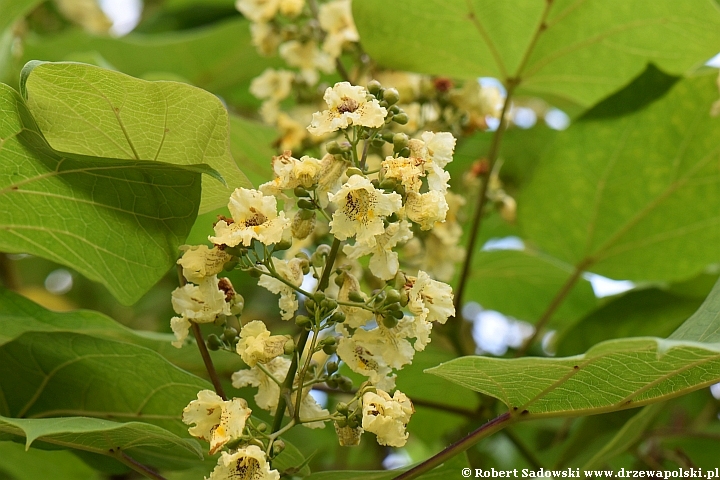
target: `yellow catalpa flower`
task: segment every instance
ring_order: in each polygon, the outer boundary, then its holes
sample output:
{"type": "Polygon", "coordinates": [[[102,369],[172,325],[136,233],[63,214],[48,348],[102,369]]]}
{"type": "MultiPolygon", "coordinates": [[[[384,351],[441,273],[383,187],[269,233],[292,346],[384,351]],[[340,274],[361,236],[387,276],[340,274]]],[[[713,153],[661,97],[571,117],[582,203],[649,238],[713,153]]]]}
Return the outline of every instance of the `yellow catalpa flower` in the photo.
{"type": "MultiPolygon", "coordinates": [[[[370,383],[384,389],[392,389],[395,385],[395,375],[392,375],[392,370],[381,355],[376,354],[357,341],[355,337],[360,332],[365,331],[361,329],[357,329],[351,338],[346,330],[338,342],[337,355],[352,370],[357,373],[367,377],[370,383]]],[[[344,329],[340,324],[336,328],[342,332],[344,329]]]]}
{"type": "MultiPolygon", "coordinates": [[[[274,414],[276,409],[280,391],[280,387],[262,370],[255,365],[250,369],[246,369],[233,373],[231,378],[233,387],[238,388],[248,386],[258,387],[258,392],[254,397],[256,404],[261,408],[274,414]]],[[[291,361],[285,357],[279,356],[263,365],[264,369],[268,371],[278,381],[283,382],[288,373],[291,361]]]]}
{"type": "Polygon", "coordinates": [[[311,123],[307,128],[313,135],[320,135],[346,128],[351,125],[357,125],[375,128],[383,126],[388,111],[375,99],[368,101],[365,88],[358,86],[353,86],[348,82],[340,82],[325,91],[324,99],[329,109],[314,114],[311,123]]]}
{"type": "Polygon", "coordinates": [[[226,293],[218,287],[219,280],[216,275],[204,278],[198,285],[188,283],[182,287],[176,288],[172,293],[172,305],[176,313],[184,317],[197,323],[208,323],[213,322],[218,315],[222,314],[227,315],[231,315],[230,306],[226,301],[226,293]]]}
{"type": "Polygon", "coordinates": [[[277,199],[273,196],[264,196],[260,191],[242,188],[238,188],[232,194],[228,205],[232,218],[231,222],[226,219],[218,221],[214,228],[216,235],[208,238],[215,244],[224,244],[231,247],[239,245],[250,246],[253,239],[256,239],[267,246],[282,241],[283,231],[290,226],[291,220],[286,218],[284,212],[277,212],[277,199]]]}
{"type": "Polygon", "coordinates": [[[362,397],[362,409],[363,413],[362,424],[363,429],[376,434],[379,445],[399,447],[404,446],[408,437],[406,427],[414,410],[412,403],[405,394],[397,390],[392,397],[385,391],[378,389],[377,393],[367,392],[362,397]]]}
{"type": "Polygon", "coordinates": [[[343,46],[349,42],[359,42],[359,36],[353,20],[350,0],[335,0],[320,6],[319,11],[318,18],[321,29],[326,32],[326,36],[322,48],[334,58],[341,56],[343,46]]]}
{"type": "Polygon", "coordinates": [[[266,22],[273,19],[279,12],[287,16],[292,17],[296,16],[301,12],[304,5],[304,0],[236,0],[235,6],[244,16],[253,22],[266,22]]]}
{"type": "Polygon", "coordinates": [[[261,185],[259,188],[265,195],[277,195],[280,191],[294,188],[300,186],[307,188],[311,188],[317,181],[322,168],[320,160],[308,156],[304,156],[299,160],[291,156],[291,152],[288,150],[281,155],[273,157],[272,166],[276,177],[271,181],[261,185]]]}
{"type": "Polygon", "coordinates": [[[407,192],[419,192],[422,185],[422,177],[425,176],[424,167],[424,159],[417,157],[412,157],[408,158],[402,157],[394,157],[388,156],[381,164],[384,178],[392,179],[401,183],[407,192]]]}
{"type": "Polygon", "coordinates": [[[276,117],[276,126],[279,132],[279,139],[278,141],[280,150],[294,150],[300,148],[304,139],[309,135],[303,124],[284,112],[279,112],[276,117]]]}
{"type": "Polygon", "coordinates": [[[266,457],[264,451],[255,445],[250,445],[239,449],[233,453],[222,452],[217,465],[210,475],[209,480],[280,480],[280,475],[276,469],[271,469],[266,457]]]}
{"type": "Polygon", "coordinates": [[[251,367],[259,363],[266,363],[284,353],[284,346],[289,338],[283,335],[271,336],[266,326],[262,321],[254,320],[243,326],[240,332],[236,350],[246,364],[251,367]]]}
{"type": "MultiPolygon", "coordinates": [[[[298,302],[294,290],[284,283],[279,280],[268,275],[263,275],[257,284],[276,294],[280,294],[279,305],[281,312],[281,318],[284,320],[290,320],[298,307],[298,302]]],[[[304,276],[302,269],[303,259],[295,258],[288,260],[283,260],[275,258],[271,258],[275,271],[286,280],[292,284],[299,287],[302,283],[304,276]]]]}
{"type": "Polygon", "coordinates": [[[183,411],[182,419],[185,424],[196,424],[187,431],[192,435],[210,443],[210,455],[214,454],[228,442],[241,437],[247,420],[251,413],[246,401],[240,398],[224,401],[220,396],[209,390],[202,390],[197,395],[197,400],[193,400],[183,411]]]}
{"type": "Polygon", "coordinates": [[[338,206],[330,223],[332,233],[338,240],[344,240],[355,235],[357,243],[365,244],[372,247],[376,244],[376,236],[382,234],[385,230],[383,218],[399,210],[402,204],[402,198],[396,193],[386,193],[375,188],[369,180],[359,175],[352,175],[336,194],[329,194],[330,200],[338,206]]]}
{"type": "Polygon", "coordinates": [[[224,265],[231,259],[231,255],[216,247],[210,248],[204,245],[193,246],[184,245],[179,248],[184,252],[183,256],[176,262],[183,267],[183,275],[188,281],[199,284],[207,277],[215,275],[223,271],[224,265]]]}
{"type": "Polygon", "coordinates": [[[394,278],[399,268],[398,253],[392,250],[400,243],[405,242],[413,236],[409,222],[402,220],[401,221],[389,224],[383,233],[375,237],[376,241],[375,245],[370,247],[363,243],[357,243],[353,245],[344,245],[343,252],[351,259],[357,259],[366,255],[371,254],[369,265],[370,271],[376,276],[384,280],[389,280],[394,278]]]}
{"type": "Polygon", "coordinates": [[[453,303],[453,294],[450,285],[431,279],[429,275],[423,271],[419,271],[417,277],[407,277],[405,289],[408,289],[408,308],[416,317],[420,317],[429,322],[437,321],[444,324],[450,316],[455,315],[455,309],[453,303]]]}
{"type": "Polygon", "coordinates": [[[259,76],[252,80],[249,90],[256,98],[263,100],[271,100],[275,102],[279,102],[286,98],[290,95],[292,88],[292,83],[295,76],[294,72],[283,70],[276,70],[269,67],[259,76]]]}
{"type": "Polygon", "coordinates": [[[253,45],[261,55],[269,56],[274,54],[282,41],[282,37],[281,34],[272,24],[264,22],[259,22],[250,24],[251,40],[253,45]]]}
{"type": "Polygon", "coordinates": [[[446,214],[449,208],[443,192],[433,190],[425,193],[408,192],[405,203],[405,213],[406,217],[421,226],[421,230],[430,230],[436,223],[445,221],[446,214]]]}
{"type": "Polygon", "coordinates": [[[279,53],[281,57],[289,66],[299,68],[301,75],[307,84],[311,85],[315,85],[319,78],[318,70],[327,73],[332,73],[335,68],[334,59],[325,52],[319,49],[316,42],[312,40],[303,43],[297,40],[291,40],[279,46],[279,53]]]}

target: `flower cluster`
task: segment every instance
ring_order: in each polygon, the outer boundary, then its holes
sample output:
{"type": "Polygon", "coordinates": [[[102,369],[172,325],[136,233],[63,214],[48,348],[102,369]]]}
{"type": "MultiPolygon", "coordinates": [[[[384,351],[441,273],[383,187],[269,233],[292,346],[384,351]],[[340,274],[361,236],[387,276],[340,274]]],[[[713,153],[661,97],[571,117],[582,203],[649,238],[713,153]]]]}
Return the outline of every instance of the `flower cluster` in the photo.
{"type": "MultiPolygon", "coordinates": [[[[208,335],[207,348],[237,353],[247,367],[232,374],[233,388],[255,387],[254,404],[275,416],[272,432],[263,424],[254,424],[245,399],[224,400],[211,392],[202,392],[186,409],[182,420],[193,425],[189,433],[210,443],[211,454],[224,449],[211,479],[242,478],[277,478],[278,473],[269,466],[281,447],[280,434],[296,425],[319,429],[332,421],[341,445],[358,445],[364,431],[374,434],[381,445],[401,447],[408,441],[407,425],[414,410],[409,397],[394,388],[397,372],[413,361],[415,353],[427,348],[434,322],[444,323],[455,314],[451,286],[433,278],[432,269],[417,268],[407,251],[419,237],[423,243],[434,237],[450,246],[459,239],[460,231],[455,217],[460,201],[448,191],[450,176],[445,168],[453,159],[456,138],[450,133],[421,132],[414,138],[393,129],[407,120],[404,112],[395,106],[400,99],[397,90],[372,82],[366,88],[341,82],[325,90],[325,110],[314,113],[306,131],[317,137],[338,136],[325,144],[325,155],[296,157],[288,150],[272,159],[274,178],[255,189],[237,188],[229,199],[230,217],[220,216],[209,239],[213,246],[186,247],[180,261],[184,276],[190,283],[173,292],[173,305],[186,322],[213,323],[224,329],[221,335],[208,335]],[[257,278],[257,285],[278,296],[279,318],[294,321],[301,333],[296,337],[273,334],[271,322],[241,319],[237,296],[226,279],[218,280],[219,272],[234,268],[257,278]],[[316,401],[310,390],[321,384],[348,397],[331,411],[316,401]],[[356,389],[348,372],[367,377],[356,389]],[[372,156],[382,156],[371,166],[372,156]]],[[[267,7],[263,16],[282,12],[283,2],[240,2],[267,7]]],[[[173,319],[173,328],[182,340],[178,320],[173,319]]]]}

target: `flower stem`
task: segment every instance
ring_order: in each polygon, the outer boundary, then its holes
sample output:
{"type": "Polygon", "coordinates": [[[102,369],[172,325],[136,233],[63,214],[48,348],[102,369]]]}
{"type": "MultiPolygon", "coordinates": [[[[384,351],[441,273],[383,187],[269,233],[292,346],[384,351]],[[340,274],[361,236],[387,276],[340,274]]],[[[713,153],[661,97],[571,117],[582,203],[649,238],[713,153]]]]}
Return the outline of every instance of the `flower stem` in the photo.
{"type": "MultiPolygon", "coordinates": [[[[274,433],[280,430],[287,405],[286,395],[291,393],[297,371],[299,361],[308,339],[310,331],[303,329],[296,345],[296,353],[293,357],[286,377],[281,388],[276,412],[273,420],[272,431],[274,433]]],[[[333,243],[324,268],[317,290],[322,291],[327,288],[331,272],[338,252],[341,244],[341,240],[335,239],[333,243]]],[[[301,386],[304,379],[300,379],[301,386]]]]}
{"type": "MultiPolygon", "coordinates": [[[[190,319],[191,328],[207,371],[215,390],[216,394],[226,401],[227,398],[218,376],[204,340],[199,325],[191,320],[190,319]]],[[[182,273],[182,267],[178,264],[177,269],[179,283],[181,287],[187,284],[187,282],[182,273]]]]}
{"type": "Polygon", "coordinates": [[[415,478],[429,471],[453,457],[463,452],[484,438],[489,436],[494,433],[501,430],[510,424],[512,418],[509,412],[507,412],[486,423],[471,433],[415,467],[393,478],[393,480],[407,480],[415,478]]]}

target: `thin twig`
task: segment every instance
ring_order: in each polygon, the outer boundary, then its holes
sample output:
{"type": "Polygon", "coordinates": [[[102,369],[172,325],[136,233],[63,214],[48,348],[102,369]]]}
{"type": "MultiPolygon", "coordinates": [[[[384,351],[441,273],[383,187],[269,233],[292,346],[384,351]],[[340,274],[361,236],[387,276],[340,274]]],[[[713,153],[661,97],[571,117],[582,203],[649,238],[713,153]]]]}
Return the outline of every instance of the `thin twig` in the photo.
{"type": "Polygon", "coordinates": [[[421,463],[413,468],[393,478],[393,480],[407,480],[415,478],[429,471],[453,457],[463,452],[474,445],[482,439],[508,426],[512,418],[508,411],[483,425],[465,437],[454,443],[437,454],[421,463]]]}
{"type": "Polygon", "coordinates": [[[560,306],[571,291],[584,272],[592,263],[592,259],[585,259],[575,267],[574,271],[552,300],[535,325],[535,329],[532,335],[527,339],[516,353],[516,357],[524,356],[528,349],[537,339],[543,331],[555,312],[560,306]]]}
{"type": "Polygon", "coordinates": [[[111,455],[125,465],[144,476],[154,480],[165,480],[167,479],[155,471],[137,461],[126,454],[122,450],[119,449],[115,450],[110,450],[111,455]]]}
{"type": "MultiPolygon", "coordinates": [[[[190,319],[191,328],[207,371],[216,393],[219,396],[224,400],[227,400],[225,393],[217,373],[202,335],[199,325],[191,320],[190,319]]],[[[179,264],[177,269],[179,282],[181,287],[188,283],[182,273],[182,268],[179,264]]]]}

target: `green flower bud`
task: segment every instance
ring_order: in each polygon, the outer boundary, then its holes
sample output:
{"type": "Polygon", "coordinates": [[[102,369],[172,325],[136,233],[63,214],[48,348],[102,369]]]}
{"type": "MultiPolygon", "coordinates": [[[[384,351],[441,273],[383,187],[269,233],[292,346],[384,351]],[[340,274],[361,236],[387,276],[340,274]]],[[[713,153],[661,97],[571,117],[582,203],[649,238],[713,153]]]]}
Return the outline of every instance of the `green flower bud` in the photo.
{"type": "Polygon", "coordinates": [[[336,406],[336,411],[344,415],[347,415],[348,411],[348,407],[349,408],[347,404],[343,402],[339,402],[336,406]]]}
{"type": "Polygon", "coordinates": [[[308,197],[311,195],[310,194],[306,189],[301,186],[297,186],[294,190],[294,193],[296,197],[308,197]]]}
{"type": "Polygon", "coordinates": [[[350,177],[354,175],[363,175],[362,171],[359,169],[355,167],[350,167],[346,170],[346,174],[350,177]]]}
{"type": "Polygon", "coordinates": [[[407,114],[403,112],[393,116],[392,120],[397,123],[401,125],[404,125],[408,123],[409,119],[408,115],[407,114]]]}
{"type": "Polygon", "coordinates": [[[343,428],[347,426],[347,420],[342,418],[340,419],[335,421],[336,425],[341,428],[343,428]]]}
{"type": "Polygon", "coordinates": [[[411,152],[409,148],[405,147],[397,152],[399,156],[404,157],[409,157],[411,152]]]}
{"type": "Polygon", "coordinates": [[[337,347],[337,345],[332,344],[334,345],[325,344],[322,349],[324,353],[328,354],[326,355],[331,355],[335,353],[336,353],[337,347]]]}
{"type": "Polygon", "coordinates": [[[385,291],[381,291],[375,298],[374,302],[374,305],[379,305],[383,304],[387,296],[387,295],[385,291]]]}
{"type": "MultiPolygon", "coordinates": [[[[398,309],[396,310],[392,310],[389,312],[391,316],[398,320],[402,319],[404,317],[404,313],[400,310],[398,309]]],[[[397,303],[393,305],[397,305],[400,306],[397,303]]]]}
{"type": "Polygon", "coordinates": [[[394,88],[386,88],[383,93],[383,99],[388,102],[389,105],[393,105],[399,101],[400,97],[399,92],[394,88]]]}
{"type": "Polygon", "coordinates": [[[210,334],[207,338],[206,342],[208,349],[209,349],[213,351],[219,350],[223,345],[222,341],[218,336],[214,334],[210,334]]]}
{"type": "Polygon", "coordinates": [[[307,210],[314,210],[316,207],[315,203],[311,200],[304,198],[302,198],[298,200],[297,204],[299,208],[307,210]]]}
{"type": "Polygon", "coordinates": [[[390,329],[395,327],[398,323],[398,319],[391,315],[385,314],[383,318],[382,322],[385,327],[390,329]]]}
{"type": "Polygon", "coordinates": [[[274,454],[278,454],[282,452],[285,448],[286,447],[285,442],[280,439],[276,439],[273,443],[272,449],[274,454]]]}
{"type": "Polygon", "coordinates": [[[374,187],[374,188],[378,189],[379,187],[379,180],[377,179],[373,179],[371,182],[371,183],[374,187]]]}
{"type": "Polygon", "coordinates": [[[402,110],[399,106],[395,105],[394,105],[388,108],[388,112],[392,115],[396,115],[404,112],[402,110]]]}
{"type": "Polygon", "coordinates": [[[400,301],[401,296],[399,291],[395,289],[388,290],[387,293],[386,301],[388,304],[392,304],[396,303],[400,301]]]}
{"type": "Polygon", "coordinates": [[[384,190],[387,190],[392,191],[396,188],[396,184],[395,180],[391,179],[387,178],[389,179],[384,179],[381,183],[380,181],[379,187],[384,190]]]}
{"type": "Polygon", "coordinates": [[[327,320],[331,323],[342,323],[346,320],[346,316],[343,312],[338,310],[327,320]]]}
{"type": "Polygon", "coordinates": [[[327,152],[334,155],[341,154],[342,154],[342,151],[340,146],[338,142],[336,141],[331,141],[326,144],[326,148],[327,152]]]}
{"type": "Polygon", "coordinates": [[[382,87],[380,83],[376,80],[371,80],[367,85],[367,91],[373,95],[377,95],[380,91],[382,87]]]}
{"type": "Polygon", "coordinates": [[[334,283],[339,287],[341,287],[343,285],[345,276],[345,272],[342,272],[337,275],[336,275],[334,279],[334,283]]]}
{"type": "Polygon", "coordinates": [[[324,293],[322,292],[318,292],[314,293],[313,297],[316,302],[321,303],[326,297],[324,293]]]}
{"type": "Polygon", "coordinates": [[[359,427],[359,423],[358,419],[354,416],[353,417],[349,417],[347,421],[347,426],[351,428],[357,428],[359,427]]]}
{"type": "Polygon", "coordinates": [[[331,377],[325,382],[328,387],[334,389],[338,388],[338,382],[335,378],[331,377]]]}
{"type": "Polygon", "coordinates": [[[332,361],[328,361],[326,365],[326,368],[328,375],[332,375],[334,373],[338,370],[338,366],[337,362],[332,361]]]}
{"type": "Polygon", "coordinates": [[[256,430],[260,432],[263,432],[267,430],[268,426],[266,423],[259,423],[261,424],[257,425],[256,430]]]}
{"type": "Polygon", "coordinates": [[[223,333],[223,339],[228,343],[232,343],[236,340],[238,336],[238,332],[235,328],[231,327],[226,327],[223,333]]]}
{"type": "MultiPolygon", "coordinates": [[[[289,355],[291,355],[295,350],[295,345],[294,341],[290,338],[285,342],[284,347],[284,354],[289,355]]],[[[297,324],[297,320],[296,318],[296,322],[297,324]]]]}
{"type": "MultiPolygon", "coordinates": [[[[307,325],[310,325],[311,321],[311,320],[308,316],[302,315],[297,315],[295,321],[296,325],[303,327],[307,325]]],[[[306,303],[306,309],[307,307],[307,301],[306,303]]]]}
{"type": "Polygon", "coordinates": [[[403,148],[407,147],[409,142],[409,138],[406,134],[402,133],[398,133],[393,136],[392,142],[394,147],[394,150],[399,151],[403,148]]]}
{"type": "Polygon", "coordinates": [[[395,134],[391,132],[386,132],[387,133],[383,133],[381,136],[384,141],[388,143],[393,143],[394,137],[395,134]]]}
{"type": "Polygon", "coordinates": [[[353,386],[353,382],[352,381],[349,377],[343,376],[339,376],[337,380],[338,382],[339,388],[344,391],[347,392],[351,390],[353,386]]]}
{"type": "Polygon", "coordinates": [[[351,291],[348,295],[349,300],[353,302],[364,303],[364,301],[365,301],[359,291],[351,291]]]}
{"type": "Polygon", "coordinates": [[[375,137],[371,142],[371,146],[378,148],[380,148],[384,146],[386,142],[385,141],[383,138],[379,137],[375,137]]]}
{"type": "Polygon", "coordinates": [[[254,278],[259,278],[262,274],[262,272],[260,270],[253,268],[248,271],[248,273],[249,275],[254,278]]]}
{"type": "Polygon", "coordinates": [[[274,245],[274,251],[283,251],[289,249],[292,245],[292,241],[291,239],[285,240],[284,239],[279,242],[275,244],[274,245]]]}
{"type": "Polygon", "coordinates": [[[306,309],[309,313],[314,313],[316,308],[316,304],[314,300],[311,298],[307,298],[305,301],[304,305],[306,309]]]}

